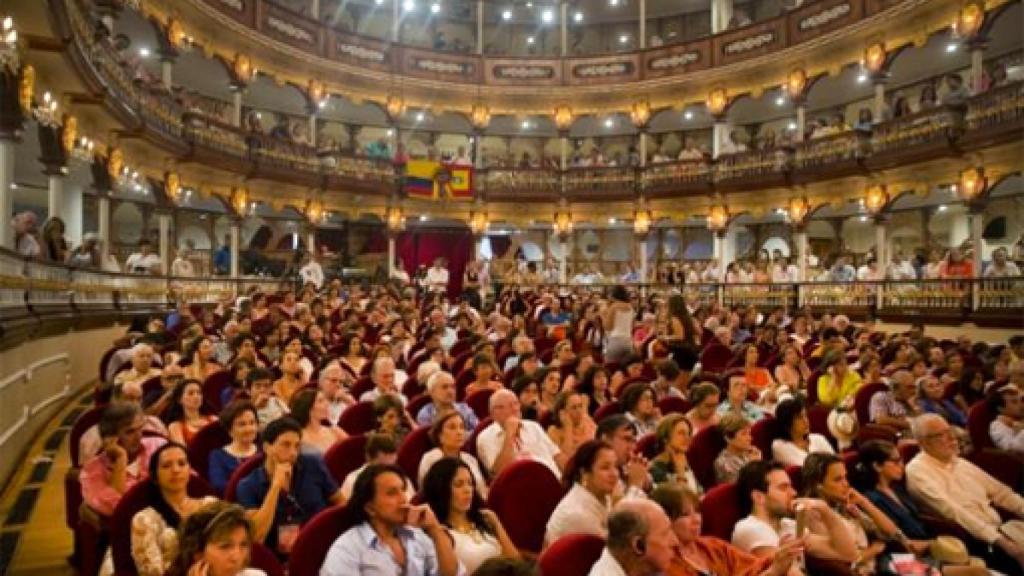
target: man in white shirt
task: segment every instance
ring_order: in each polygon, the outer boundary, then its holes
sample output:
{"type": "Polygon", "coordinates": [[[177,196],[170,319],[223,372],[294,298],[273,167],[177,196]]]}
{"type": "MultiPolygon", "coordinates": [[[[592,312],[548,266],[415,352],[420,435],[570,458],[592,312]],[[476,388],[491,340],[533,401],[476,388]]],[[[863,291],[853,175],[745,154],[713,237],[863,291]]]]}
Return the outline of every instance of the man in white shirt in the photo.
{"type": "MultiPolygon", "coordinates": [[[[569,457],[555,444],[541,427],[534,421],[521,419],[520,401],[513,391],[503,389],[495,392],[489,399],[490,415],[493,422],[481,432],[477,439],[477,452],[481,462],[494,478],[506,466],[517,459],[530,458],[546,465],[559,480],[569,457]]],[[[563,442],[567,445],[573,443],[573,439],[567,437],[563,442]]]]}
{"type": "Polygon", "coordinates": [[[304,285],[311,284],[318,290],[322,288],[324,281],[324,274],[322,266],[316,260],[314,252],[308,252],[305,257],[305,263],[298,271],[304,285]]]}
{"type": "Polygon", "coordinates": [[[1020,270],[1016,263],[1008,260],[1007,248],[1001,247],[993,251],[992,256],[992,262],[984,269],[984,277],[989,278],[1015,277],[1020,275],[1020,270]]]}
{"type": "Polygon", "coordinates": [[[601,555],[589,572],[589,576],[649,576],[666,573],[679,545],[670,521],[660,506],[648,500],[634,499],[625,499],[618,504],[608,517],[608,539],[601,555]]]}
{"type": "Polygon", "coordinates": [[[160,273],[161,259],[159,255],[151,251],[152,245],[148,239],[144,238],[140,240],[138,245],[139,251],[130,255],[126,261],[125,266],[125,271],[129,273],[142,274],[156,274],[160,273]]]}
{"type": "Polygon", "coordinates": [[[38,218],[34,212],[29,211],[25,211],[14,216],[12,223],[15,236],[15,247],[17,252],[24,257],[33,258],[38,258],[42,253],[40,245],[35,235],[37,226],[38,218]]]}
{"type": "Polygon", "coordinates": [[[389,394],[399,398],[403,406],[407,403],[407,398],[398,389],[395,381],[396,367],[393,359],[383,356],[374,360],[371,370],[370,377],[375,386],[374,388],[362,394],[359,399],[360,402],[373,402],[382,395],[389,394]]]}
{"type": "Polygon", "coordinates": [[[440,257],[435,259],[432,267],[427,270],[425,284],[428,292],[437,293],[446,293],[449,281],[449,271],[444,267],[445,259],[440,257]]]}
{"type": "Polygon", "coordinates": [[[939,515],[958,524],[974,537],[998,549],[985,556],[986,562],[995,569],[1009,573],[1020,573],[1024,568],[1024,540],[1019,529],[1014,531],[1016,538],[1007,527],[1020,520],[1004,523],[995,505],[1024,519],[1024,498],[969,461],[958,456],[959,444],[951,427],[941,415],[925,414],[914,419],[912,426],[913,433],[922,450],[906,467],[907,485],[911,496],[939,515]]]}
{"type": "Polygon", "coordinates": [[[917,277],[914,269],[911,263],[899,252],[895,252],[892,257],[892,261],[888,268],[887,275],[888,279],[895,280],[915,280],[917,277]]]}
{"type": "Polygon", "coordinates": [[[398,259],[391,273],[390,278],[398,282],[403,287],[410,283],[410,276],[404,267],[404,262],[400,259],[398,259]]]}
{"type": "Polygon", "coordinates": [[[1007,385],[989,395],[988,399],[990,411],[999,415],[990,424],[989,433],[993,442],[998,448],[1024,455],[1024,406],[1021,402],[1020,392],[1015,386],[1007,385]]]}
{"type": "Polygon", "coordinates": [[[882,279],[880,271],[878,269],[877,262],[874,257],[869,257],[863,265],[858,268],[856,275],[857,281],[874,281],[882,279]]]}
{"type": "Polygon", "coordinates": [[[706,283],[715,283],[720,282],[722,277],[721,272],[721,266],[719,260],[715,259],[712,259],[703,271],[701,280],[706,283]]]}
{"type": "Polygon", "coordinates": [[[347,390],[351,383],[351,378],[345,370],[341,368],[340,364],[335,360],[326,365],[320,372],[318,379],[318,388],[328,402],[329,415],[331,423],[337,423],[344,410],[355,403],[355,400],[347,390]]]}
{"type": "Polygon", "coordinates": [[[806,515],[807,523],[818,523],[824,530],[806,535],[805,548],[808,554],[817,558],[853,562],[859,554],[856,543],[841,517],[820,499],[798,499],[789,477],[782,465],[769,460],[749,462],[741,469],[736,483],[741,510],[749,515],[735,525],[731,544],[756,556],[767,557],[773,556],[789,539],[797,537],[797,522],[794,517],[797,510],[806,515]]]}
{"type": "MultiPolygon", "coordinates": [[[[397,447],[392,436],[384,434],[371,433],[367,438],[364,450],[365,462],[361,467],[347,474],[343,481],[340,491],[346,501],[350,500],[355,483],[361,473],[369,466],[378,464],[395,465],[397,461],[397,447]]],[[[405,481],[405,496],[411,501],[415,493],[411,481],[405,481]]]]}

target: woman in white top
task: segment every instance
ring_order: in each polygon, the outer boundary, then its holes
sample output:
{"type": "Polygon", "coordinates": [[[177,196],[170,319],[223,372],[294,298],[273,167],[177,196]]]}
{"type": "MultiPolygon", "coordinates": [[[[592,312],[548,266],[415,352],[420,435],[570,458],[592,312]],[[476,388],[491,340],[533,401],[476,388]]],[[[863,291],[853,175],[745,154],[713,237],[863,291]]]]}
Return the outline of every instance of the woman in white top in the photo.
{"type": "Polygon", "coordinates": [[[775,416],[776,436],[772,443],[773,459],[785,466],[801,466],[809,453],[820,452],[834,454],[834,449],[824,436],[814,433],[810,433],[810,425],[802,395],[798,395],[794,397],[785,399],[776,406],[775,416]]]}
{"type": "Polygon", "coordinates": [[[600,313],[602,325],[606,334],[604,356],[605,362],[622,362],[633,353],[632,340],[633,321],[635,314],[633,307],[629,302],[629,296],[624,286],[616,285],[611,292],[612,302],[602,309],[600,313]]]}
{"type": "Polygon", "coordinates": [[[474,486],[474,474],[464,461],[457,458],[445,457],[432,466],[423,483],[423,497],[440,523],[446,527],[454,542],[455,554],[467,574],[476,571],[480,564],[493,557],[501,556],[515,559],[519,558],[518,550],[505,531],[498,518],[492,511],[483,508],[483,502],[474,486]]]}
{"type": "Polygon", "coordinates": [[[578,448],[563,476],[565,483],[572,486],[554,510],[547,523],[544,544],[548,546],[562,536],[575,533],[592,534],[607,538],[607,519],[613,504],[613,495],[620,481],[616,454],[610,445],[600,440],[593,440],[585,443],[578,448]]]}
{"type": "Polygon", "coordinates": [[[457,411],[451,410],[435,417],[430,432],[430,438],[435,447],[423,455],[420,461],[417,477],[419,486],[424,486],[425,479],[434,464],[446,457],[457,458],[466,464],[472,473],[475,485],[481,498],[486,498],[488,494],[488,487],[477,460],[472,454],[462,451],[465,440],[465,423],[463,418],[457,411]]]}

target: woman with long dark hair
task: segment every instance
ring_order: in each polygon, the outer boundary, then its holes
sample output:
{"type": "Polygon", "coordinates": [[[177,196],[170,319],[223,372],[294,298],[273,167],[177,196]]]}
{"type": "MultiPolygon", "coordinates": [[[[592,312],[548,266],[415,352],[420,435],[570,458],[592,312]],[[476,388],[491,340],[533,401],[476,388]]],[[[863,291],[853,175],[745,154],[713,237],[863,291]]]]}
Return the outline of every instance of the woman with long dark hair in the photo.
{"type": "Polygon", "coordinates": [[[585,372],[583,377],[576,389],[579,393],[583,394],[589,398],[588,411],[591,416],[597,411],[597,409],[612,400],[609,390],[609,375],[607,369],[599,365],[594,365],[585,372]]]}
{"type": "Polygon", "coordinates": [[[599,311],[601,318],[601,325],[606,335],[605,339],[604,358],[606,362],[621,362],[633,353],[632,337],[633,329],[633,320],[636,315],[636,311],[630,301],[629,295],[625,287],[617,284],[610,292],[611,302],[603,306],[599,311]]]}
{"type": "Polygon", "coordinates": [[[698,359],[698,349],[700,345],[700,329],[690,313],[683,296],[675,293],[667,301],[668,322],[666,333],[660,338],[672,357],[685,377],[683,386],[688,385],[691,373],[698,359]]]}
{"type": "Polygon", "coordinates": [[[600,440],[591,440],[579,446],[567,465],[563,477],[566,493],[554,510],[547,523],[544,542],[548,545],[564,535],[572,533],[586,533],[607,536],[607,519],[612,507],[614,493],[620,481],[616,453],[608,443],[600,440]]]}
{"type": "Polygon", "coordinates": [[[453,540],[456,556],[469,574],[487,559],[498,556],[519,558],[518,550],[505,531],[498,517],[491,511],[484,508],[481,496],[474,488],[474,475],[469,466],[459,458],[445,457],[433,464],[425,477],[422,488],[424,501],[429,505],[440,523],[446,527],[453,540]]]}
{"type": "Polygon", "coordinates": [[[195,434],[203,427],[217,418],[203,413],[203,406],[204,402],[201,382],[193,379],[186,379],[177,385],[172,392],[170,405],[163,418],[168,427],[168,438],[172,441],[187,445],[195,434]]]}

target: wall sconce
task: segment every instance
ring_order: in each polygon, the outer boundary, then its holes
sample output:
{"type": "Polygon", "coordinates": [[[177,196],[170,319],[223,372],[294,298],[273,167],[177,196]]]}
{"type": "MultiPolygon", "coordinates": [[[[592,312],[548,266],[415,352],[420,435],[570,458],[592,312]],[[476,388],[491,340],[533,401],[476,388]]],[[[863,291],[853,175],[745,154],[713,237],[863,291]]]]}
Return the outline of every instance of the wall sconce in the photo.
{"type": "Polygon", "coordinates": [[[389,206],[385,212],[385,224],[389,233],[397,233],[405,230],[405,219],[403,211],[400,206],[389,206]]]}
{"type": "Polygon", "coordinates": [[[166,37],[169,44],[176,49],[180,49],[186,45],[187,41],[187,36],[179,20],[173,19],[169,21],[166,31],[166,37]]]}
{"type": "Polygon", "coordinates": [[[115,181],[120,178],[125,165],[123,153],[119,148],[114,147],[109,150],[107,158],[107,172],[111,179],[115,181]]]}
{"type": "Polygon", "coordinates": [[[470,214],[469,225],[471,231],[474,236],[481,236],[487,232],[489,226],[489,222],[486,211],[475,211],[470,214]]]}
{"type": "Polygon", "coordinates": [[[180,176],[175,172],[169,171],[164,174],[164,191],[167,198],[174,204],[178,204],[180,200],[182,190],[180,176]]]}
{"type": "Polygon", "coordinates": [[[787,94],[791,100],[796,101],[802,100],[807,83],[807,77],[806,72],[802,69],[795,69],[788,74],[786,85],[786,90],[787,94]]]}
{"type": "Polygon", "coordinates": [[[78,122],[76,116],[65,114],[62,119],[61,132],[61,143],[65,153],[71,155],[75,149],[78,142],[78,122]]]}
{"type": "Polygon", "coordinates": [[[635,127],[643,129],[646,126],[651,117],[651,107],[648,101],[645,99],[636,102],[632,104],[630,115],[632,121],[635,127]]]}
{"type": "Polygon", "coordinates": [[[257,69],[252,63],[251,59],[245,54],[237,53],[232,64],[232,69],[235,81],[243,85],[245,85],[252,81],[257,75],[257,69]]]}
{"type": "Polygon", "coordinates": [[[729,221],[729,213],[727,207],[723,204],[718,204],[711,206],[707,219],[707,225],[709,229],[714,232],[724,231],[728,227],[729,221]]]}
{"type": "Polygon", "coordinates": [[[325,100],[326,92],[326,88],[323,82],[315,79],[310,79],[307,85],[307,95],[310,101],[313,105],[317,105],[325,100]]]}
{"type": "Polygon", "coordinates": [[[977,201],[985,192],[987,186],[987,182],[982,168],[975,168],[971,167],[961,172],[957,189],[957,195],[968,204],[977,201]]]}
{"type": "Polygon", "coordinates": [[[249,207],[249,193],[247,188],[243,187],[236,187],[232,189],[230,196],[230,204],[232,208],[239,217],[244,216],[249,207]]]}
{"type": "Polygon", "coordinates": [[[980,30],[985,18],[984,8],[980,3],[972,2],[965,5],[958,13],[953,23],[953,35],[956,37],[970,39],[976,36],[980,30]]]}
{"type": "Polygon", "coordinates": [[[881,72],[885,64],[887,53],[882,43],[874,43],[865,50],[864,59],[864,65],[867,70],[873,74],[877,74],[881,72]]]}
{"type": "Polygon", "coordinates": [[[553,222],[553,230],[560,240],[564,242],[573,231],[574,226],[571,212],[566,207],[555,212],[553,222]]]}
{"type": "Polygon", "coordinates": [[[886,206],[889,200],[886,187],[882,185],[873,185],[867,189],[864,201],[864,207],[871,215],[878,215],[886,206]]]}
{"type": "Polygon", "coordinates": [[[472,126],[478,130],[482,131],[488,126],[491,118],[491,114],[489,109],[487,106],[480,104],[473,104],[470,114],[470,119],[472,126]]]}
{"type": "Polygon", "coordinates": [[[385,104],[385,110],[388,116],[391,120],[395,120],[402,116],[405,111],[406,107],[405,101],[401,96],[392,94],[387,97],[385,104]]]}
{"type": "Polygon", "coordinates": [[[315,224],[322,222],[325,216],[325,210],[322,201],[317,198],[312,198],[307,201],[304,212],[306,217],[310,223],[315,224]]]}
{"type": "Polygon", "coordinates": [[[27,115],[32,113],[34,99],[34,95],[36,75],[34,67],[26,63],[21,69],[18,85],[18,96],[19,104],[23,113],[27,115]]]}
{"type": "Polygon", "coordinates": [[[645,238],[649,234],[652,223],[652,216],[650,210],[640,207],[634,211],[633,230],[635,235],[641,238],[645,238]]]}
{"type": "Polygon", "coordinates": [[[810,211],[810,207],[809,203],[805,197],[794,197],[789,200],[787,207],[786,213],[789,220],[792,225],[797,226],[803,225],[810,211]]]}
{"type": "Polygon", "coordinates": [[[728,104],[728,96],[724,88],[718,88],[709,93],[706,99],[706,106],[709,113],[715,117],[721,116],[725,111],[728,104]]]}
{"type": "Polygon", "coordinates": [[[12,72],[17,71],[20,65],[20,55],[18,49],[18,33],[15,27],[13,19],[9,16],[5,16],[0,25],[0,57],[0,65],[12,72]]]}
{"type": "Polygon", "coordinates": [[[571,109],[566,105],[559,105],[554,110],[553,118],[558,130],[563,132],[569,129],[573,121],[573,114],[571,109]]]}

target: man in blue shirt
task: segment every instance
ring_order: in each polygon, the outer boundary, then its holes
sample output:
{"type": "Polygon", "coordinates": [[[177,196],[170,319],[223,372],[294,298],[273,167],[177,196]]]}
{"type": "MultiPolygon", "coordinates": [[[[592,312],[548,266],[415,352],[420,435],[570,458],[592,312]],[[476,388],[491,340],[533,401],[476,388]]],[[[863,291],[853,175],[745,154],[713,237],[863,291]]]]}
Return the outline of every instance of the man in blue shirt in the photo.
{"type": "Polygon", "coordinates": [[[466,571],[457,558],[451,537],[427,505],[410,506],[405,493],[405,480],[401,469],[393,465],[377,464],[366,467],[357,480],[348,506],[354,525],[333,543],[320,570],[320,576],[398,576],[462,576],[466,571]]]}
{"type": "MultiPolygon", "coordinates": [[[[543,313],[540,319],[547,329],[548,335],[553,335],[555,332],[567,330],[570,324],[571,316],[569,313],[562,309],[560,299],[557,297],[551,299],[550,309],[543,313]]],[[[564,333],[560,336],[564,337],[564,333]]]]}
{"type": "Polygon", "coordinates": [[[343,504],[344,500],[338,487],[319,457],[308,454],[300,454],[301,426],[292,417],[283,417],[269,423],[263,432],[264,464],[242,479],[237,488],[237,501],[246,509],[255,527],[255,540],[262,542],[284,559],[288,556],[300,526],[331,504],[343,504]]]}
{"type": "Polygon", "coordinates": [[[215,274],[222,275],[228,274],[230,271],[231,256],[230,249],[230,236],[225,236],[224,243],[215,251],[213,259],[213,265],[215,274]]]}
{"type": "Polygon", "coordinates": [[[464,402],[456,402],[456,392],[455,379],[449,372],[439,371],[432,374],[427,380],[426,389],[432,401],[421,408],[416,419],[418,424],[422,426],[430,426],[438,414],[455,409],[462,417],[466,431],[471,432],[476,428],[478,420],[474,412],[464,402]]]}

